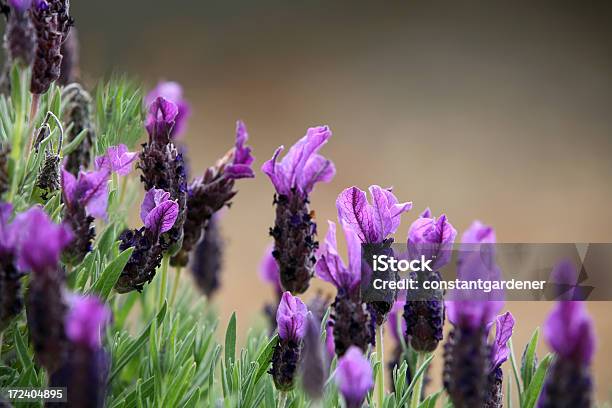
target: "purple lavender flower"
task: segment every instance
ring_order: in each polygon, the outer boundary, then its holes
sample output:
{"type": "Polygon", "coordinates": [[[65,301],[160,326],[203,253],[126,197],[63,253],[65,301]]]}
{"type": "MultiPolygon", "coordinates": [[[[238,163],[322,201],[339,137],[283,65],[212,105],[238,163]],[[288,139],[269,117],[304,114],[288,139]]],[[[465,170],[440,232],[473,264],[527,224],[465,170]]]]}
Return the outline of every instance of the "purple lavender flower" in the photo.
{"type": "Polygon", "coordinates": [[[486,400],[484,407],[488,408],[503,408],[503,372],[500,366],[508,359],[510,352],[508,341],[510,340],[515,322],[514,318],[510,312],[506,312],[505,314],[497,316],[495,323],[496,330],[492,344],[490,346],[491,352],[489,378],[488,391],[485,398],[486,400]]]}
{"type": "Polygon", "coordinates": [[[308,311],[306,305],[297,297],[292,296],[290,292],[285,292],[282,297],[277,310],[277,324],[279,337],[279,341],[275,347],[272,359],[272,367],[270,373],[272,375],[276,388],[281,391],[290,391],[293,387],[298,368],[302,347],[302,341],[306,332],[308,311]]]}
{"type": "Polygon", "coordinates": [[[74,295],[71,299],[71,307],[67,315],[65,324],[67,337],[70,342],[70,348],[64,365],[50,377],[50,385],[54,387],[65,387],[71,391],[67,396],[69,407],[103,407],[106,393],[109,364],[109,357],[102,348],[101,335],[103,329],[110,322],[111,314],[110,309],[94,296],[78,296],[74,295]]]}
{"type": "MultiPolygon", "coordinates": [[[[410,278],[422,283],[418,286],[423,287],[423,281],[441,281],[439,270],[450,261],[451,251],[457,232],[450,223],[445,215],[441,215],[438,219],[432,216],[428,208],[410,227],[408,235],[408,255],[410,259],[417,259],[421,257],[434,260],[432,264],[432,271],[411,272],[410,278]]],[[[443,336],[444,315],[443,292],[439,290],[435,291],[422,289],[418,291],[410,291],[404,310],[404,316],[406,323],[406,342],[410,344],[414,350],[430,352],[436,349],[443,336]]]]}
{"type": "Polygon", "coordinates": [[[62,89],[62,101],[64,105],[63,112],[63,120],[67,125],[71,125],[66,134],[67,142],[69,143],[76,139],[82,132],[86,132],[80,144],[64,158],[64,168],[76,176],[81,169],[85,169],[89,166],[91,159],[91,151],[95,138],[95,128],[93,118],[93,112],[92,99],[90,95],[82,86],[77,83],[73,83],[62,89]]]}
{"type": "Polygon", "coordinates": [[[323,354],[323,350],[321,338],[321,321],[311,312],[307,317],[305,337],[304,338],[304,345],[302,353],[301,376],[302,387],[308,397],[313,400],[319,400],[323,397],[325,382],[328,376],[325,358],[323,354]]]}
{"type": "Polygon", "coordinates": [[[64,330],[64,319],[66,311],[66,305],[63,297],[65,276],[59,264],[60,253],[71,242],[73,235],[67,226],[54,224],[40,207],[33,207],[16,217],[14,223],[19,232],[17,243],[18,248],[17,265],[20,270],[32,271],[26,306],[28,327],[37,362],[44,367],[51,373],[61,366],[67,349],[67,343],[64,330]]]}
{"type": "Polygon", "coordinates": [[[336,372],[336,382],[341,393],[345,401],[347,408],[360,408],[368,393],[373,387],[373,372],[370,363],[359,348],[352,346],[343,357],[340,358],[338,364],[336,372]]]}
{"type": "Polygon", "coordinates": [[[177,113],[175,119],[175,124],[170,134],[170,138],[175,139],[179,139],[184,134],[191,109],[187,101],[183,97],[183,88],[176,82],[160,82],[145,98],[145,103],[147,107],[154,103],[157,98],[161,97],[175,104],[177,108],[177,113]]]}
{"type": "Polygon", "coordinates": [[[209,298],[213,296],[220,287],[220,276],[223,265],[224,243],[221,233],[219,211],[210,220],[205,229],[204,235],[194,250],[191,265],[192,274],[197,285],[202,292],[209,298]]]}
{"type": "MultiPolygon", "coordinates": [[[[455,407],[460,408],[466,407],[483,406],[491,396],[491,375],[492,359],[499,360],[498,355],[492,356],[490,347],[487,343],[488,331],[498,311],[504,306],[497,293],[483,296],[473,291],[462,296],[455,293],[450,294],[450,299],[460,299],[445,301],[449,319],[453,326],[447,342],[444,347],[444,385],[455,407]]],[[[495,234],[492,228],[475,221],[470,228],[463,234],[457,274],[460,280],[484,279],[491,280],[499,279],[500,270],[495,266],[492,245],[495,241],[495,234]]],[[[500,327],[499,335],[508,333],[500,327]]]]}
{"type": "Polygon", "coordinates": [[[31,0],[9,0],[11,11],[7,23],[4,40],[5,49],[8,51],[8,56],[11,62],[19,61],[28,66],[31,65],[35,55],[36,47],[36,32],[28,11],[31,5],[31,0]]]}
{"type": "Polygon", "coordinates": [[[549,408],[590,407],[592,403],[593,383],[590,371],[590,366],[596,345],[593,323],[586,310],[584,303],[575,301],[560,301],[549,316],[544,326],[544,335],[549,345],[557,356],[548,370],[546,380],[538,401],[538,408],[549,408]]]}
{"type": "Polygon", "coordinates": [[[62,169],[62,186],[63,200],[65,205],[64,212],[64,218],[75,234],[73,244],[64,251],[64,260],[70,264],[75,265],[81,262],[87,253],[91,251],[93,239],[95,238],[95,228],[93,224],[94,218],[106,219],[106,210],[108,202],[108,187],[109,171],[105,169],[88,172],[81,171],[77,178],[65,169],[62,169]]]}
{"type": "Polygon", "coordinates": [[[170,198],[170,193],[160,189],[153,188],[146,193],[141,208],[140,215],[145,226],[137,230],[125,230],[120,237],[121,244],[118,248],[122,251],[134,246],[132,254],[114,288],[120,293],[126,293],[134,290],[141,291],[145,283],[149,283],[155,275],[157,267],[161,264],[164,248],[161,238],[163,234],[171,230],[176,223],[178,218],[179,208],[178,203],[170,198]]]}
{"type": "Polygon", "coordinates": [[[186,220],[184,226],[184,237],[181,250],[171,261],[171,265],[182,266],[188,264],[189,254],[201,238],[210,219],[214,214],[230,204],[237,192],[234,188],[236,180],[244,178],[253,178],[254,174],[251,168],[254,159],[251,153],[251,148],[244,145],[248,139],[248,134],[244,123],[238,121],[236,127],[236,139],[234,147],[228,151],[226,155],[217,162],[215,166],[208,168],[202,177],[195,179],[188,188],[187,211],[186,220]]]}
{"type": "Polygon", "coordinates": [[[108,147],[105,155],[99,156],[95,159],[95,165],[97,170],[102,169],[106,169],[110,172],[114,172],[121,176],[127,176],[132,170],[132,163],[137,159],[138,153],[134,152],[129,152],[127,147],[124,143],[117,146],[108,147]]]}
{"type": "Polygon", "coordinates": [[[187,186],[184,159],[171,140],[171,132],[175,125],[178,109],[175,104],[161,97],[157,97],[150,106],[145,125],[150,139],[143,147],[138,166],[142,171],[141,180],[145,185],[147,191],[154,188],[162,189],[170,193],[171,199],[176,200],[179,207],[178,216],[173,228],[162,237],[163,250],[168,250],[170,254],[175,254],[181,247],[184,235],[183,231],[187,210],[187,186]]]}
{"type": "Polygon", "coordinates": [[[14,263],[18,233],[13,224],[9,222],[12,211],[12,205],[8,203],[0,203],[0,331],[7,327],[13,317],[17,316],[23,308],[23,303],[20,279],[24,274],[15,268],[14,263]]]}
{"type": "Polygon", "coordinates": [[[30,89],[32,93],[38,95],[46,93],[52,83],[60,77],[61,64],[62,60],[61,47],[73,23],[73,21],[69,14],[69,0],[50,0],[46,1],[42,0],[37,2],[31,9],[32,20],[37,34],[37,48],[34,60],[30,89]]]}
{"type": "Polygon", "coordinates": [[[412,202],[400,203],[390,189],[385,189],[375,185],[369,188],[373,204],[368,203],[365,192],[356,187],[347,188],[337,197],[336,204],[339,219],[354,229],[361,243],[380,244],[396,231],[400,224],[402,214],[412,208],[412,202]]]}
{"type": "Polygon", "coordinates": [[[373,318],[361,300],[359,290],[361,279],[361,251],[358,236],[352,228],[343,225],[348,251],[348,265],[346,265],[338,254],[336,236],[336,224],[329,221],[329,228],[323,247],[320,252],[315,268],[318,277],[333,284],[337,289],[337,294],[332,307],[331,319],[333,323],[333,337],[335,344],[335,352],[340,356],[344,355],[351,345],[355,345],[365,352],[369,344],[373,342],[375,330],[373,318]]]}
{"type": "Polygon", "coordinates": [[[264,163],[261,169],[270,179],[276,191],[273,202],[276,206],[275,226],[269,231],[275,242],[275,249],[273,253],[279,265],[282,287],[294,293],[302,293],[306,291],[313,273],[315,258],[314,253],[319,245],[315,239],[316,226],[309,208],[309,195],[317,182],[329,182],[335,174],[335,168],[332,162],[317,153],[333,134],[326,125],[308,129],[307,134],[291,147],[283,159],[277,163],[278,157],[284,148],[282,146],[277,149],[271,159],[264,163]]]}

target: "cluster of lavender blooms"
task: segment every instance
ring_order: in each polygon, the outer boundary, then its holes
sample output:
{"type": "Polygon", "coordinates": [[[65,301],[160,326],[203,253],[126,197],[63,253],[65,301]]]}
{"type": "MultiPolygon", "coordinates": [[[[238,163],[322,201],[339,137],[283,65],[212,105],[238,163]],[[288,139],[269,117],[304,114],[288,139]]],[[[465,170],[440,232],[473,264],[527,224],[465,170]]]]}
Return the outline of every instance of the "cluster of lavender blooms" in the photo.
{"type": "MultiPolygon", "coordinates": [[[[270,230],[275,244],[268,248],[261,264],[261,278],[274,288],[280,305],[267,304],[266,314],[277,317],[271,326],[279,335],[270,372],[279,391],[292,390],[299,364],[309,366],[311,357],[301,357],[304,335],[303,329],[308,323],[308,306],[289,292],[302,293],[308,288],[313,264],[317,277],[332,284],[338,291],[326,327],[326,346],[329,354],[339,358],[335,377],[347,407],[360,407],[373,386],[372,368],[366,356],[374,342],[375,326],[383,324],[390,312],[389,326],[396,344],[390,368],[394,370],[407,360],[409,352],[425,355],[436,350],[442,340],[446,314],[452,327],[444,346],[443,385],[454,408],[503,407],[503,364],[510,356],[509,342],[516,322],[510,311],[498,315],[504,305],[502,294],[493,292],[483,299],[478,296],[465,300],[458,296],[445,301],[441,290],[426,299],[389,290],[383,301],[366,304],[361,300],[360,287],[362,277],[372,272],[362,262],[362,253],[371,243],[388,249],[401,222],[401,215],[412,208],[412,203],[400,203],[390,189],[371,186],[372,205],[368,201],[365,192],[355,187],[344,190],[336,201],[339,222],[348,248],[348,264],[339,255],[336,234],[336,223],[329,221],[327,234],[320,249],[315,239],[316,226],[308,208],[308,196],[315,181],[329,181],[333,175],[333,164],[319,155],[310,157],[332,135],[326,127],[310,129],[306,136],[293,146],[282,162],[276,163],[281,147],[261,169],[270,177],[276,190],[274,203],[277,207],[275,226],[270,230]]],[[[580,302],[561,301],[546,323],[545,334],[557,357],[552,365],[538,401],[539,407],[589,407],[592,388],[589,367],[594,347],[592,324],[580,302]]],[[[416,260],[423,255],[434,260],[432,271],[412,272],[411,278],[421,281],[441,280],[440,269],[449,263],[457,232],[445,214],[435,218],[427,208],[409,228],[406,256],[416,260]]],[[[458,277],[469,280],[500,273],[489,245],[495,243],[495,231],[477,220],[463,234],[461,244],[471,247],[458,262],[458,277]],[[474,245],[486,247],[484,260],[474,245]]],[[[425,392],[420,386],[414,388],[412,399],[418,404],[425,392]]],[[[412,380],[419,366],[407,367],[406,379],[409,384],[412,380]]]]}

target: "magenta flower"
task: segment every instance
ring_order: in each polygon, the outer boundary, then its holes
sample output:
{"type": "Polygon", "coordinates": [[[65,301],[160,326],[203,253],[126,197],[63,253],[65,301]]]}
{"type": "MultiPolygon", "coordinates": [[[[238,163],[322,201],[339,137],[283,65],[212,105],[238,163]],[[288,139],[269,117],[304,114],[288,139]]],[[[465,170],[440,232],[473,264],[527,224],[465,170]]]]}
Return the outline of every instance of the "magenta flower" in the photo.
{"type": "Polygon", "coordinates": [[[178,204],[176,200],[170,200],[170,193],[160,189],[153,188],[147,191],[141,206],[140,216],[146,228],[159,234],[169,231],[173,226],[178,216],[178,204]]]}
{"type": "Polygon", "coordinates": [[[43,273],[50,269],[56,269],[59,261],[62,250],[68,246],[73,238],[73,234],[68,226],[55,224],[51,220],[41,207],[35,206],[17,216],[14,222],[19,232],[18,244],[19,248],[17,259],[17,265],[20,270],[25,271],[32,271],[38,273],[43,273]]]}
{"type": "Polygon", "coordinates": [[[308,312],[306,305],[301,300],[298,296],[292,296],[290,292],[285,292],[282,297],[277,312],[277,325],[280,339],[287,340],[300,341],[304,336],[306,328],[306,320],[308,312]]]}
{"type": "Polygon", "coordinates": [[[452,247],[456,238],[457,232],[444,214],[437,219],[431,215],[428,207],[422,215],[412,223],[408,233],[408,248],[410,259],[417,259],[424,255],[426,259],[434,259],[432,266],[433,270],[438,271],[450,261],[452,247]]]}
{"type": "Polygon", "coordinates": [[[373,386],[373,372],[370,364],[359,348],[352,346],[343,357],[339,359],[335,378],[339,389],[346,403],[347,408],[357,408],[361,406],[366,396],[373,386]]]}
{"type": "Polygon", "coordinates": [[[261,280],[272,285],[277,292],[282,292],[280,281],[280,274],[278,265],[275,259],[272,254],[273,248],[273,244],[270,244],[266,249],[263,257],[260,263],[260,276],[261,280]]]}
{"type": "Polygon", "coordinates": [[[110,309],[95,296],[79,296],[75,295],[71,300],[71,307],[66,317],[65,327],[67,338],[75,344],[83,346],[95,351],[101,347],[101,333],[105,326],[110,322],[111,316],[110,309]]]}
{"type": "Polygon", "coordinates": [[[122,176],[128,175],[132,170],[132,164],[138,157],[138,152],[129,152],[127,146],[124,144],[119,144],[121,145],[108,147],[106,154],[102,156],[98,156],[95,160],[95,164],[96,170],[106,169],[110,172],[114,172],[122,176]]]}
{"type": "Polygon", "coordinates": [[[315,266],[315,270],[318,277],[333,284],[336,288],[344,290],[347,292],[352,292],[359,287],[361,280],[361,246],[357,234],[349,227],[343,225],[343,229],[347,244],[348,254],[348,265],[345,264],[338,252],[336,236],[336,225],[333,221],[328,221],[328,232],[325,239],[323,247],[320,251],[318,259],[315,266]]]}
{"type": "Polygon", "coordinates": [[[145,98],[145,103],[147,107],[154,103],[157,98],[161,97],[175,104],[177,108],[177,113],[175,119],[175,124],[171,132],[170,137],[173,139],[179,139],[184,134],[189,116],[190,116],[190,106],[183,96],[183,88],[176,82],[160,82],[145,98]]]}
{"type": "Polygon", "coordinates": [[[557,303],[556,307],[549,316],[544,326],[544,335],[549,345],[559,356],[579,362],[582,364],[589,365],[592,359],[595,349],[595,337],[593,323],[587,312],[583,303],[575,301],[562,301],[557,303]]]}
{"type": "Polygon", "coordinates": [[[355,230],[362,243],[381,243],[397,230],[400,224],[401,218],[401,214],[410,210],[413,207],[411,202],[400,203],[390,189],[384,189],[373,184],[369,189],[374,204],[369,204],[365,192],[356,187],[351,187],[343,191],[338,197],[336,201],[336,205],[339,219],[351,227],[355,230]]]}
{"type": "Polygon", "coordinates": [[[333,134],[327,126],[319,126],[307,129],[307,134],[291,147],[283,159],[279,163],[277,160],[284,147],[278,147],[272,158],[263,164],[261,169],[271,180],[278,194],[289,196],[294,190],[303,195],[310,193],[317,182],[329,182],[335,174],[335,168],[332,162],[317,153],[333,134]]]}
{"type": "Polygon", "coordinates": [[[392,337],[396,342],[400,342],[400,337],[404,337],[407,327],[406,320],[402,319],[402,314],[404,309],[404,301],[398,300],[394,304],[389,314],[388,319],[388,326],[392,337]],[[398,330],[398,320],[401,320],[400,328],[401,334],[398,330]]]}
{"type": "Polygon", "coordinates": [[[22,13],[29,9],[31,7],[32,1],[33,0],[8,0],[9,5],[14,9],[22,13]]]}
{"type": "Polygon", "coordinates": [[[108,202],[108,183],[110,172],[104,168],[99,170],[87,172],[81,171],[77,178],[69,172],[64,169],[62,171],[62,186],[65,204],[69,207],[84,207],[88,216],[105,219],[108,202]]]}
{"type": "Polygon", "coordinates": [[[149,110],[145,122],[146,129],[152,141],[162,144],[167,144],[171,138],[171,135],[176,123],[176,118],[178,114],[178,109],[176,104],[160,96],[154,99],[152,103],[149,106],[149,110]]]}
{"type": "Polygon", "coordinates": [[[14,261],[16,250],[16,243],[19,233],[14,224],[9,222],[12,212],[12,205],[8,203],[0,203],[0,300],[0,331],[6,328],[12,319],[20,313],[23,307],[23,303],[20,278],[24,275],[14,267],[14,261]]]}
{"type": "Polygon", "coordinates": [[[225,176],[232,179],[249,178],[255,177],[254,173],[251,167],[254,160],[254,158],[251,153],[251,148],[244,145],[248,139],[248,133],[245,124],[241,121],[237,121],[236,128],[236,141],[234,149],[231,151],[232,159],[229,164],[226,165],[223,171],[225,176]]]}

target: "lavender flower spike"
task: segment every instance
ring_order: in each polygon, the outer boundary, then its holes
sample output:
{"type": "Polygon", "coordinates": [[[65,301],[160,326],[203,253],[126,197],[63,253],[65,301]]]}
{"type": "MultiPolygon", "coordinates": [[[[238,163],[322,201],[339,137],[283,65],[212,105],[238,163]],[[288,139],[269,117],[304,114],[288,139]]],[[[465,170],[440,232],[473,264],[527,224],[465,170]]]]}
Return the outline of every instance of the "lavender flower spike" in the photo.
{"type": "Polygon", "coordinates": [[[95,235],[94,218],[106,219],[106,210],[108,202],[108,187],[109,171],[105,169],[89,172],[80,172],[77,178],[65,169],[62,169],[62,195],[65,206],[64,211],[64,218],[75,233],[74,243],[64,251],[64,259],[67,263],[75,265],[81,262],[87,253],[91,251],[91,246],[95,235]]]}
{"type": "MultiPolygon", "coordinates": [[[[423,256],[427,259],[433,259],[432,271],[412,272],[410,277],[422,283],[418,286],[423,287],[423,282],[441,280],[439,270],[449,262],[452,248],[457,232],[450,223],[445,215],[441,215],[437,220],[428,209],[410,226],[408,237],[408,254],[410,259],[417,259],[423,256]]],[[[404,316],[407,328],[406,339],[415,350],[430,352],[436,349],[443,336],[444,314],[443,292],[422,290],[418,293],[410,292],[404,308],[404,316]]]]}
{"type": "Polygon", "coordinates": [[[251,153],[251,148],[245,145],[249,135],[243,122],[238,121],[236,125],[236,137],[234,146],[213,166],[207,169],[202,177],[195,179],[188,188],[187,211],[186,220],[184,226],[184,237],[181,249],[171,260],[171,264],[175,266],[185,266],[188,262],[190,252],[199,241],[209,221],[213,215],[224,207],[230,205],[231,201],[238,192],[234,189],[236,180],[244,178],[253,178],[254,174],[251,168],[254,159],[251,153]]]}
{"type": "Polygon", "coordinates": [[[336,372],[336,382],[341,393],[345,401],[347,408],[360,408],[368,393],[373,388],[373,372],[370,363],[359,348],[352,346],[343,357],[339,359],[338,366],[336,372]]]}
{"type": "Polygon", "coordinates": [[[62,250],[71,242],[73,235],[67,226],[54,224],[40,207],[34,207],[18,215],[15,219],[14,223],[19,230],[17,266],[24,271],[32,271],[31,279],[27,297],[27,322],[37,362],[46,368],[50,373],[55,371],[63,362],[67,349],[67,343],[64,330],[64,319],[67,307],[63,298],[65,275],[58,263],[62,250]]]}
{"type": "Polygon", "coordinates": [[[329,229],[323,247],[320,252],[316,265],[316,272],[318,277],[335,285],[337,289],[337,294],[332,307],[331,319],[333,327],[333,337],[335,345],[334,349],[338,356],[344,355],[350,346],[355,345],[365,352],[369,344],[373,342],[375,331],[375,321],[361,300],[359,290],[361,279],[361,252],[359,240],[355,231],[349,227],[342,225],[346,239],[348,250],[348,265],[344,263],[338,254],[336,236],[336,226],[333,222],[329,222],[329,229]]]}
{"type": "Polygon", "coordinates": [[[104,327],[110,322],[111,314],[110,309],[95,296],[79,296],[73,295],[71,301],[71,307],[66,317],[66,335],[71,344],[65,365],[51,376],[50,385],[54,387],[65,387],[72,390],[67,396],[67,404],[72,407],[87,407],[100,408],[104,406],[104,400],[106,393],[109,362],[108,356],[102,347],[101,337],[104,327]]]}
{"type": "Polygon", "coordinates": [[[193,253],[191,265],[191,269],[195,282],[201,291],[209,298],[216,293],[220,286],[220,277],[223,266],[224,248],[224,241],[221,233],[220,220],[220,213],[216,213],[210,220],[205,229],[204,236],[197,245],[193,253]]]}
{"type": "Polygon", "coordinates": [[[24,275],[14,265],[15,256],[17,249],[16,245],[17,231],[12,223],[8,222],[12,212],[12,205],[8,203],[0,203],[0,331],[7,327],[13,317],[17,316],[23,308],[23,303],[20,278],[24,275]]]}
{"type": "Polygon", "coordinates": [[[4,41],[5,43],[5,48],[8,52],[9,58],[11,62],[20,61],[26,65],[30,66],[35,56],[36,46],[36,32],[28,11],[31,6],[32,0],[9,0],[9,4],[11,9],[6,28],[4,41]]]}
{"type": "Polygon", "coordinates": [[[274,227],[269,231],[275,242],[274,256],[279,264],[282,287],[294,293],[302,293],[306,291],[313,273],[315,259],[314,254],[318,246],[316,239],[316,226],[309,208],[309,194],[317,182],[329,182],[335,174],[335,168],[332,162],[317,153],[333,134],[326,125],[308,129],[307,134],[291,147],[281,162],[277,160],[284,147],[279,147],[269,161],[265,162],[261,169],[270,179],[276,191],[274,202],[276,206],[276,217],[274,227]]]}
{"type": "Polygon", "coordinates": [[[153,188],[147,192],[141,206],[140,216],[145,226],[138,230],[125,230],[120,237],[121,243],[118,249],[122,250],[135,247],[114,288],[120,293],[126,293],[134,290],[141,291],[145,284],[151,281],[155,275],[157,267],[161,264],[164,248],[161,239],[164,233],[171,230],[177,221],[180,207],[176,201],[170,199],[170,193],[160,189],[153,188]]]}
{"type": "Polygon", "coordinates": [[[69,143],[76,139],[82,132],[86,132],[80,144],[64,158],[64,168],[76,176],[80,170],[89,167],[91,159],[91,150],[96,136],[93,115],[93,103],[90,95],[82,86],[77,83],[72,83],[62,89],[62,101],[64,105],[63,112],[63,119],[66,125],[71,125],[67,131],[67,142],[69,143]]]}
{"type": "Polygon", "coordinates": [[[175,119],[175,124],[170,133],[170,138],[175,140],[181,138],[185,131],[190,114],[190,106],[183,96],[183,88],[176,82],[160,82],[154,89],[149,92],[145,98],[145,103],[148,108],[158,97],[162,97],[167,100],[175,104],[177,108],[177,113],[175,119]]]}
{"type": "Polygon", "coordinates": [[[285,292],[282,297],[277,310],[277,324],[279,337],[279,341],[275,347],[272,359],[272,367],[270,372],[272,375],[276,388],[281,391],[288,391],[293,388],[298,367],[302,348],[302,341],[305,335],[307,325],[308,311],[306,305],[297,297],[292,296],[290,292],[285,292]]]}
{"type": "Polygon", "coordinates": [[[106,169],[110,172],[114,172],[121,176],[127,176],[132,170],[132,164],[137,158],[138,154],[135,152],[129,152],[127,146],[124,144],[119,144],[121,145],[108,147],[105,155],[97,157],[95,161],[96,169],[106,169]]]}
{"type": "Polygon", "coordinates": [[[557,303],[555,308],[549,316],[544,326],[544,335],[548,343],[557,356],[549,368],[545,382],[538,401],[538,408],[567,408],[571,407],[586,408],[592,406],[593,396],[593,383],[590,371],[590,366],[595,349],[595,336],[593,323],[586,310],[584,303],[576,301],[562,301],[557,303]]]}

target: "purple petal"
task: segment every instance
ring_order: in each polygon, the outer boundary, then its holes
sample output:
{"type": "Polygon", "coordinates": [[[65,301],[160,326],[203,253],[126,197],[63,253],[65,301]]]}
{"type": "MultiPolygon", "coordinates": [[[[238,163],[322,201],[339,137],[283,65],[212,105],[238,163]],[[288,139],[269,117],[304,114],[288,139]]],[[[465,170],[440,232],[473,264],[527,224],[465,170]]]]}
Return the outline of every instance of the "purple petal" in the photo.
{"type": "Polygon", "coordinates": [[[266,249],[264,256],[260,263],[260,276],[263,281],[272,284],[277,292],[281,294],[282,290],[280,280],[280,271],[276,260],[272,254],[274,248],[274,244],[270,244],[266,249]]]}
{"type": "Polygon", "coordinates": [[[373,386],[373,372],[370,364],[368,360],[356,346],[351,346],[343,357],[339,361],[337,366],[335,379],[340,392],[346,400],[348,406],[360,406],[363,401],[373,386]]]}
{"type": "Polygon", "coordinates": [[[544,325],[544,335],[549,345],[555,352],[561,356],[586,365],[590,365],[595,349],[596,340],[592,321],[587,312],[584,303],[576,301],[562,301],[557,303],[556,307],[549,316],[544,325]]]}
{"type": "Polygon", "coordinates": [[[95,296],[73,296],[71,300],[71,307],[66,317],[66,324],[65,328],[68,339],[76,344],[87,347],[92,350],[98,350],[101,346],[101,333],[105,326],[110,322],[111,316],[110,309],[95,296]]]}
{"type": "Polygon", "coordinates": [[[97,157],[95,161],[96,169],[100,169],[105,168],[122,176],[126,176],[131,172],[132,168],[131,164],[137,159],[138,154],[135,152],[129,152],[127,146],[123,144],[119,144],[121,145],[109,147],[105,155],[97,157]]]}
{"type": "Polygon", "coordinates": [[[405,301],[401,301],[397,300],[394,304],[391,311],[389,312],[388,323],[391,335],[396,342],[396,343],[400,341],[400,336],[403,337],[406,331],[406,321],[403,317],[403,313],[405,301]],[[402,333],[398,333],[398,320],[401,322],[400,325],[402,333]]]}
{"type": "Polygon", "coordinates": [[[264,163],[261,168],[262,172],[268,176],[272,182],[276,190],[280,194],[288,194],[290,188],[288,184],[284,174],[279,170],[280,165],[276,160],[284,149],[284,146],[279,146],[275,151],[271,159],[265,162],[264,163]]]}
{"type": "Polygon", "coordinates": [[[153,231],[157,234],[161,234],[171,229],[177,219],[179,210],[177,201],[169,200],[171,194],[159,189],[151,189],[146,194],[141,207],[141,218],[146,228],[153,231]]]}
{"type": "Polygon", "coordinates": [[[457,233],[444,214],[437,219],[431,216],[431,214],[427,209],[427,213],[422,214],[421,217],[414,221],[409,230],[408,237],[408,252],[411,259],[417,259],[423,256],[427,259],[435,259],[431,267],[435,270],[439,270],[449,262],[452,254],[452,249],[457,233]]]}
{"type": "Polygon", "coordinates": [[[8,203],[0,203],[0,255],[6,256],[5,255],[12,254],[17,236],[14,226],[9,222],[13,209],[12,204],[8,203]]]}
{"type": "Polygon", "coordinates": [[[29,9],[31,7],[32,1],[33,0],[10,0],[8,1],[11,7],[15,10],[22,13],[29,9]]]}
{"type": "Polygon", "coordinates": [[[251,148],[244,145],[248,139],[248,134],[245,126],[243,122],[239,121],[238,120],[236,128],[236,142],[232,153],[233,157],[232,163],[226,166],[224,170],[226,177],[234,179],[247,178],[252,178],[255,176],[251,166],[255,158],[251,154],[251,148]]]}
{"type": "Polygon", "coordinates": [[[349,251],[349,267],[347,267],[338,253],[336,235],[336,224],[328,220],[328,232],[325,239],[323,247],[320,252],[315,268],[316,273],[319,278],[331,283],[337,287],[351,291],[355,289],[359,284],[361,280],[361,264],[360,245],[353,231],[349,228],[344,228],[347,244],[349,251]]]}
{"type": "Polygon", "coordinates": [[[510,350],[507,344],[512,334],[515,320],[510,312],[506,312],[504,315],[497,316],[495,324],[496,324],[496,328],[494,341],[492,345],[492,370],[497,368],[508,359],[510,350]]]}
{"type": "Polygon", "coordinates": [[[184,134],[190,114],[190,106],[183,96],[183,88],[176,82],[160,82],[145,98],[145,103],[147,107],[151,106],[159,96],[175,104],[177,109],[177,113],[174,119],[175,123],[170,135],[171,139],[179,139],[184,134]]]}
{"type": "Polygon", "coordinates": [[[61,252],[73,240],[73,235],[70,229],[67,225],[58,225],[53,223],[41,207],[36,206],[20,214],[15,218],[14,225],[19,231],[18,241],[17,266],[21,271],[33,271],[39,273],[43,273],[48,270],[57,268],[61,252]]]}
{"type": "Polygon", "coordinates": [[[315,184],[322,182],[330,182],[335,175],[336,171],[334,164],[329,160],[320,155],[316,154],[309,159],[300,175],[298,183],[304,191],[312,191],[315,184]]]}
{"type": "Polygon", "coordinates": [[[85,172],[81,171],[77,180],[74,197],[78,199],[80,204],[84,206],[88,215],[98,218],[105,219],[108,200],[108,181],[110,173],[107,169],[101,169],[97,171],[85,172]]]}
{"type": "Polygon", "coordinates": [[[148,215],[154,208],[163,202],[170,200],[170,193],[165,191],[161,189],[156,189],[154,188],[147,191],[141,205],[140,216],[143,223],[145,223],[148,215]]]}
{"type": "Polygon", "coordinates": [[[306,306],[299,297],[291,295],[290,291],[283,294],[277,310],[276,320],[280,339],[298,341],[304,338],[306,328],[306,322],[308,311],[306,306]]]}
{"type": "Polygon", "coordinates": [[[330,320],[329,319],[326,325],[326,348],[328,355],[328,356],[331,360],[335,354],[335,341],[333,335],[333,325],[332,325],[330,320]]]}
{"type": "Polygon", "coordinates": [[[178,109],[176,104],[162,97],[157,97],[151,104],[149,108],[149,112],[146,119],[145,126],[151,139],[159,142],[160,143],[168,143],[172,135],[171,133],[175,125],[176,118],[178,114],[178,109]]]}
{"type": "Polygon", "coordinates": [[[61,180],[63,193],[66,201],[70,202],[74,202],[75,196],[76,184],[77,184],[75,176],[63,168],[62,169],[62,176],[61,180]]]}

